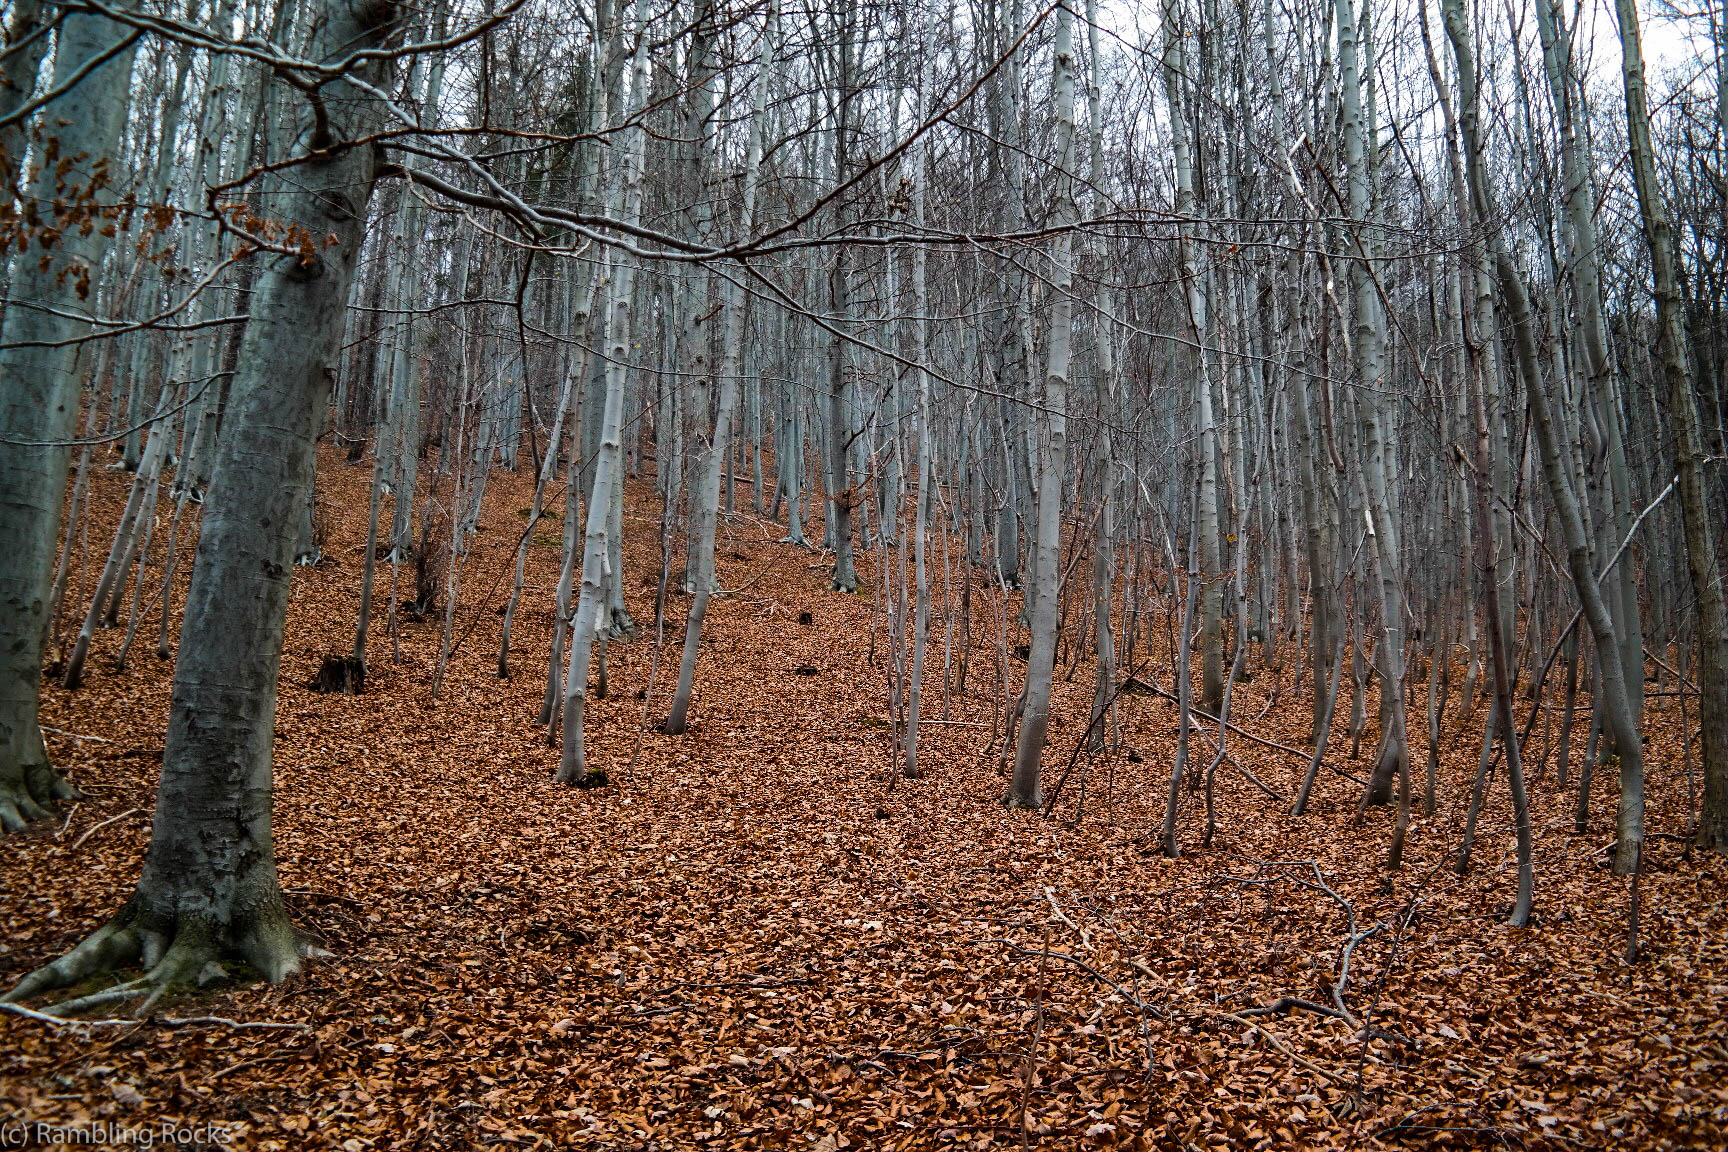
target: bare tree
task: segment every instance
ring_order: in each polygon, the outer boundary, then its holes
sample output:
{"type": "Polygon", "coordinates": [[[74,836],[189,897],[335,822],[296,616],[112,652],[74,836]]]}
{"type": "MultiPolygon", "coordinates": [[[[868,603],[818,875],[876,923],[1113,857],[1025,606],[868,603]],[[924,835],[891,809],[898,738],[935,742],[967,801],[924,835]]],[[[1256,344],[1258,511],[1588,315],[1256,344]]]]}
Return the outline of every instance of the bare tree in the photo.
{"type": "Polygon", "coordinates": [[[138,962],[147,970],[142,978],[72,1003],[92,1004],[142,997],[145,1010],[172,984],[197,978],[212,962],[238,956],[273,982],[294,972],[310,946],[298,938],[289,920],[277,878],[272,823],[272,756],[277,686],[294,546],[292,526],[312,487],[317,433],[325,415],[343,316],[379,161],[374,151],[347,145],[374,130],[383,110],[367,94],[387,67],[378,56],[354,63],[349,54],[379,47],[392,28],[395,6],[375,0],[326,0],[314,22],[307,58],[315,64],[345,63],[343,72],[322,79],[283,155],[297,163],[272,180],[271,201],[286,240],[261,271],[195,560],[175,676],[166,746],[150,847],[134,894],[109,922],[63,957],[27,976],[7,997],[15,1001],[138,962]]]}
{"type": "MultiPolygon", "coordinates": [[[[7,618],[7,639],[0,646],[0,831],[19,831],[28,820],[44,817],[51,802],[79,795],[49,764],[38,721],[43,654],[62,500],[70,467],[70,444],[79,413],[81,385],[94,357],[80,338],[90,332],[93,281],[119,222],[112,208],[122,177],[116,149],[125,120],[136,33],[99,15],[71,14],[62,18],[50,90],[60,94],[45,106],[48,119],[25,193],[30,205],[26,219],[44,217],[38,229],[18,237],[26,246],[46,249],[46,256],[14,259],[0,338],[0,602],[7,618]]],[[[20,101],[8,115],[21,116],[30,104],[20,101]]],[[[29,11],[16,13],[21,28],[29,25],[29,11]]],[[[20,75],[11,92],[30,88],[20,75]]],[[[0,146],[18,148],[16,137],[0,146]]]]}

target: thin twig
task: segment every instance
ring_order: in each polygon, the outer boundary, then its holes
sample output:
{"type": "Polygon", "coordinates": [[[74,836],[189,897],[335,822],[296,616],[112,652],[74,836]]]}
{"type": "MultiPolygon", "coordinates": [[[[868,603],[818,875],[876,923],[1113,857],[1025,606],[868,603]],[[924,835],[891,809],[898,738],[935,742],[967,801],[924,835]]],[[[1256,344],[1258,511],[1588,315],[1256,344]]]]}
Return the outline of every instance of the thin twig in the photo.
{"type": "Polygon", "coordinates": [[[70,851],[76,852],[81,845],[95,833],[109,825],[142,811],[140,808],[133,808],[98,823],[87,830],[71,845],[70,851]]]}
{"type": "Polygon", "coordinates": [[[143,1019],[97,1019],[89,1020],[66,1018],[32,1010],[18,1005],[0,1002],[0,1010],[54,1027],[88,1028],[110,1026],[136,1027],[148,1024],[170,1027],[202,1026],[217,1025],[239,1029],[265,1029],[307,1031],[311,1028],[310,1024],[267,1021],[239,1021],[225,1017],[207,1016],[179,1018],[151,1017],[143,1019]]]}
{"type": "Polygon", "coordinates": [[[1114,991],[1128,1003],[1140,1011],[1149,1012],[1161,1018],[1166,1014],[1156,1006],[1145,1003],[1126,989],[1076,957],[1064,953],[1049,951],[1047,947],[1040,952],[1022,948],[1013,941],[1003,938],[993,938],[984,942],[1004,944],[1013,949],[1018,955],[1027,957],[1038,956],[1045,960],[1054,959],[1065,961],[1077,967],[1114,991]]]}
{"type": "Polygon", "coordinates": [[[1347,1017],[1335,1009],[1293,996],[1285,996],[1265,1006],[1242,1010],[1236,1014],[1245,1017],[1251,1016],[1282,1015],[1292,1010],[1299,1009],[1313,1012],[1320,1015],[1348,1022],[1347,1017]]]}
{"type": "Polygon", "coordinates": [[[1299,1055],[1282,1042],[1276,1035],[1253,1021],[1233,1013],[1217,1013],[1218,1018],[1231,1021],[1251,1029],[1263,1036],[1272,1047],[1299,1065],[1335,1084],[1343,1083],[1340,1077],[1317,1064],[1299,1055]]]}
{"type": "Polygon", "coordinates": [[[106,743],[114,743],[114,741],[96,736],[83,735],[45,725],[41,725],[41,730],[76,740],[106,743]]]}
{"type": "MultiPolygon", "coordinates": [[[[1228,730],[1252,742],[1307,760],[1311,758],[1313,752],[1300,749],[1251,733],[1232,722],[1226,724],[1228,730]]],[[[1195,716],[1214,723],[1220,722],[1218,717],[1191,704],[1189,710],[1195,716]]],[[[1172,701],[1178,701],[1176,696],[1155,684],[1145,685],[1154,694],[1172,701]]],[[[1361,783],[1367,783],[1358,777],[1341,769],[1326,765],[1331,771],[1361,783]]]]}
{"type": "Polygon", "coordinates": [[[1047,962],[1051,954],[1048,947],[1050,934],[1046,923],[1044,934],[1038,975],[1037,1016],[1035,1031],[1024,1068],[1020,1105],[1020,1120],[1021,1142],[1023,1151],[1030,1148],[1029,1108],[1030,1096],[1035,1078],[1040,1045],[1045,1024],[1045,1002],[1047,991],[1047,962]]]}
{"type": "Polygon", "coordinates": [[[1056,918],[1080,935],[1083,946],[1091,951],[1092,945],[1089,932],[1076,923],[1069,916],[1056,901],[1054,887],[1046,886],[1044,891],[1046,897],[1052,908],[1056,918]]]}

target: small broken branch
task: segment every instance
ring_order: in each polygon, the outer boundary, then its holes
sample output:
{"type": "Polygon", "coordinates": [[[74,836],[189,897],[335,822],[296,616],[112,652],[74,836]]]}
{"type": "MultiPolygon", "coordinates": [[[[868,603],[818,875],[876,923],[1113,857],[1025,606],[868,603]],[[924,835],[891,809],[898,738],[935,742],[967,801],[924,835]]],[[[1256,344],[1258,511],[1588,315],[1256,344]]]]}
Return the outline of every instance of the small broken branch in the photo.
{"type": "Polygon", "coordinates": [[[310,1024],[269,1021],[240,1021],[225,1017],[205,1016],[179,1018],[151,1017],[140,1019],[77,1019],[57,1016],[8,1003],[0,1002],[0,1010],[53,1027],[87,1028],[120,1026],[135,1027],[152,1024],[167,1027],[220,1026],[238,1029],[262,1029],[308,1031],[312,1028],[310,1024]]]}

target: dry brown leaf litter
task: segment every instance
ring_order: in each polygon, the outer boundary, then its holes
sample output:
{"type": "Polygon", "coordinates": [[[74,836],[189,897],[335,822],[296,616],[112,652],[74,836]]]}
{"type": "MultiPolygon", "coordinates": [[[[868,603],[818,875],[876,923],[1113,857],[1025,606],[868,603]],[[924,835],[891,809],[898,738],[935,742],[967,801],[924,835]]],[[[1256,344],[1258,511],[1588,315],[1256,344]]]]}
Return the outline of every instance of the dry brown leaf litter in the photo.
{"type": "MultiPolygon", "coordinates": [[[[970,692],[923,739],[924,780],[889,778],[883,639],[870,596],[829,593],[822,557],[776,542],[777,528],[744,516],[722,529],[720,582],[743,591],[711,605],[689,734],[639,733],[652,657],[657,541],[649,487],[633,487],[627,590],[643,635],[610,647],[611,697],[589,703],[590,759],[613,772],[614,787],[585,794],[552,783],[555,756],[536,727],[559,556],[556,527],[537,529],[508,682],[494,675],[498,612],[532,479],[494,476],[457,616],[462,643],[439,700],[429,698],[439,621],[403,624],[403,663],[391,664],[386,624],[376,625],[365,696],[317,695],[306,688],[321,658],[352,643],[370,473],[326,453],[319,482],[331,564],[296,574],[278,719],[276,827],[280,871],[298,925],[335,954],[280,987],[235,983],[158,1008],[159,1015],[307,1024],[297,1032],[154,1024],[83,1032],[0,1018],[0,1110],[31,1122],[218,1122],[245,1148],[901,1149],[1020,1146],[1059,1148],[1711,1148],[1728,1144],[1728,865],[1655,838],[1643,887],[1645,960],[1622,964],[1628,884],[1606,871],[1613,784],[1598,780],[1593,835],[1570,834],[1571,799],[1546,778],[1536,789],[1538,924],[1518,932],[1500,922],[1513,888],[1508,802],[1495,796],[1469,877],[1452,874],[1476,736],[1448,741],[1437,817],[1416,820],[1403,872],[1388,882],[1381,867],[1391,812],[1351,824],[1356,785],[1324,773],[1309,818],[1292,819],[1226,765],[1218,771],[1219,833],[1212,851],[1199,851],[1200,797],[1184,795],[1182,860],[1147,854],[1174,747],[1175,710],[1156,697],[1122,696],[1125,741],[1142,759],[1093,764],[1080,825],[1005,810],[990,729],[995,599],[976,592],[970,692]],[[1314,1007],[1254,1013],[1292,996],[1314,1007]]],[[[128,671],[113,672],[116,633],[101,634],[85,689],[47,694],[50,749],[90,796],[52,826],[0,841],[0,979],[10,982],[78,941],[130,892],[147,841],[171,669],[138,642],[128,671]]],[[[1652,700],[1651,829],[1683,832],[1686,791],[1670,697],[1652,700]]],[[[1300,747],[1307,717],[1289,687],[1265,714],[1268,674],[1237,687],[1234,714],[1253,733],[1300,747]]],[[[1090,675],[1058,686],[1047,765],[1052,786],[1086,725],[1090,675]]],[[[1231,753],[1274,789],[1293,795],[1301,761],[1233,736],[1231,753]]],[[[674,596],[652,713],[663,713],[686,601],[674,596]]],[[[119,510],[124,478],[102,474],[88,560],[119,510]]],[[[943,718],[940,687],[930,688],[926,715],[943,718]]]]}

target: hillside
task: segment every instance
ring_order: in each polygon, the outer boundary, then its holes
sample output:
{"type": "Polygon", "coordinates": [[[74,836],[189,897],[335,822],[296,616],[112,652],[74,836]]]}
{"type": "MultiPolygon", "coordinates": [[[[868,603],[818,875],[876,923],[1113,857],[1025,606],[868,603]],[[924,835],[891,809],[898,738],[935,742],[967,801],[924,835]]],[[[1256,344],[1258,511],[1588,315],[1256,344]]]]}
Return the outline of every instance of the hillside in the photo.
{"type": "MultiPolygon", "coordinates": [[[[276,727],[276,853],[296,924],[333,954],[279,987],[235,978],[164,1001],[146,1024],[59,1030],[13,1017],[0,1028],[0,1101],[14,1118],[220,1124],[246,1148],[1011,1148],[1053,1148],[1355,1147],[1700,1148],[1721,1143],[1727,1115],[1728,865],[1655,837],[1641,891],[1643,960],[1623,963],[1629,887],[1608,871],[1611,800],[1600,783],[1592,835],[1570,835],[1571,793],[1537,782],[1537,923],[1516,931],[1500,922],[1513,885],[1509,809],[1499,780],[1468,877],[1451,872],[1478,741],[1450,721],[1437,816],[1416,821],[1402,873],[1383,872],[1390,809],[1353,823],[1356,784],[1324,771],[1310,815],[1296,820],[1226,763],[1217,771],[1217,839],[1201,849],[1202,797],[1184,797],[1179,861],[1152,852],[1174,742],[1176,709],[1152,694],[1120,696],[1124,749],[1089,766],[1080,822],[1071,779],[1050,818],[1006,810],[992,718],[999,601],[976,591],[969,693],[943,708],[938,669],[927,707],[924,780],[890,772],[884,637],[871,594],[829,593],[820,556],[777,542],[782,528],[747,515],[721,525],[721,597],[709,612],[691,733],[676,738],[643,729],[665,707],[686,600],[672,595],[670,638],[655,662],[656,509],[648,481],[631,482],[628,594],[642,633],[609,646],[610,695],[590,703],[589,750],[612,784],[589,792],[554,785],[555,754],[536,727],[558,560],[556,521],[537,529],[509,681],[494,674],[500,611],[532,481],[495,474],[456,615],[457,648],[442,697],[429,695],[441,618],[402,623],[402,662],[392,664],[381,610],[364,695],[323,695],[308,688],[322,657],[351,643],[370,473],[325,453],[319,483],[327,563],[296,574],[276,727]],[[1292,996],[1314,1007],[1256,1012],[1292,996]],[[248,1025],[168,1023],[211,1016],[248,1025]]],[[[82,690],[49,689],[44,715],[54,756],[89,795],[59,824],[0,841],[0,978],[9,983],[78,941],[126,898],[144,855],[171,670],[138,644],[126,673],[112,671],[117,633],[103,632],[82,690]]],[[[1308,721],[1294,692],[1268,707],[1271,672],[1238,685],[1234,716],[1252,734],[1301,748],[1308,721]]],[[[1652,829],[1680,833],[1686,784],[1676,748],[1653,740],[1648,752],[1652,829]]],[[[1047,772],[1060,778],[1085,726],[1091,664],[1057,690],[1047,772]]],[[[1231,735],[1230,756],[1287,798],[1305,767],[1298,757],[1231,735]]],[[[97,523],[117,517],[123,478],[102,475],[97,523]]],[[[1341,718],[1328,764],[1353,773],[1341,718]]],[[[1167,686],[1168,664],[1142,674],[1167,686]]]]}

